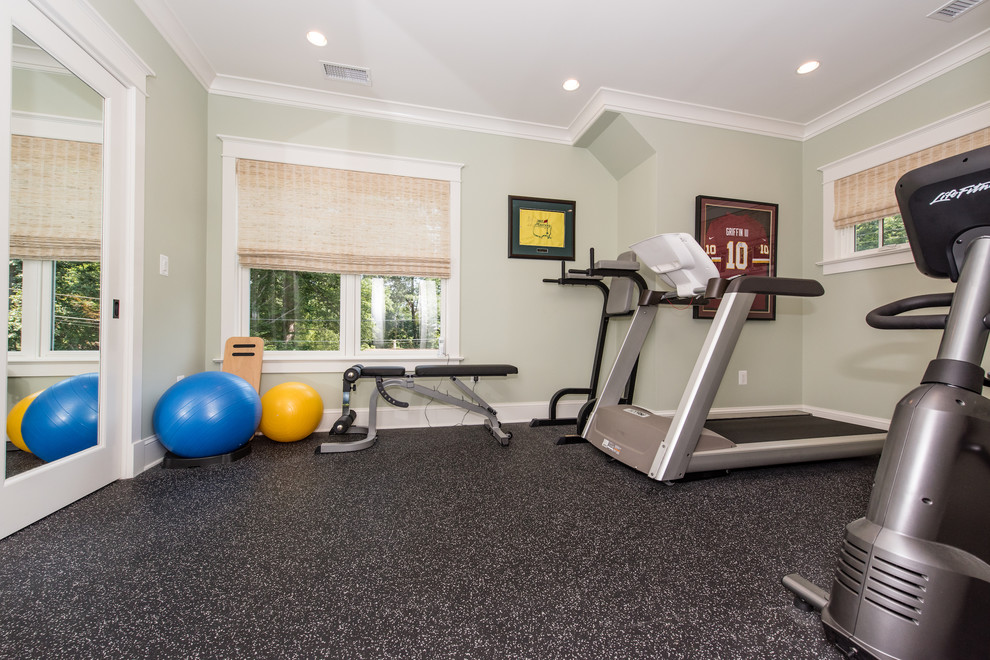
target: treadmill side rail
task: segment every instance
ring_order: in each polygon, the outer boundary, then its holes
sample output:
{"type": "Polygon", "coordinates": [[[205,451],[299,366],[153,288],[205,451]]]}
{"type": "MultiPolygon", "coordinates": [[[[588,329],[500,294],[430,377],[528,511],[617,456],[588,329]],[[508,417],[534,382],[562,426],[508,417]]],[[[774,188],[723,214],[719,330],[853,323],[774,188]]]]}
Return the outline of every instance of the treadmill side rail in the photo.
{"type": "Polygon", "coordinates": [[[697,451],[690,457],[686,472],[702,472],[824,460],[871,456],[879,454],[885,442],[886,433],[807,438],[735,444],[732,448],[697,451]]]}
{"type": "Polygon", "coordinates": [[[647,474],[650,478],[662,481],[681,479],[685,474],[724,374],[756,295],[755,293],[729,293],[723,297],[667,433],[660,444],[647,474]]]}

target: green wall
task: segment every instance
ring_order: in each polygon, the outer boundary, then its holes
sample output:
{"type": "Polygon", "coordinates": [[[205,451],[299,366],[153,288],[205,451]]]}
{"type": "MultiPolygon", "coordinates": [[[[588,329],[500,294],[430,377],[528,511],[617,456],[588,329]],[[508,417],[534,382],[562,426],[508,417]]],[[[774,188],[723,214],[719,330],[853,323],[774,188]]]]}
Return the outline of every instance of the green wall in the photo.
{"type": "MultiPolygon", "coordinates": [[[[461,353],[468,363],[513,363],[520,369],[517,377],[484,380],[479,386],[492,402],[546,401],[556,388],[587,385],[602,296],[594,291],[579,291],[542,283],[542,278],[559,276],[559,262],[507,258],[508,195],[517,195],[576,200],[576,263],[584,268],[590,246],[603,256],[615,253],[617,184],[602,165],[585,149],[528,140],[346,116],[319,110],[281,106],[215,95],[209,98],[208,223],[206,238],[207,279],[206,368],[221,354],[220,316],[221,143],[218,134],[464,164],[461,193],[461,353]]],[[[328,408],[340,407],[340,373],[322,374],[274,374],[263,376],[262,390],[284,380],[298,380],[315,386],[328,408]]]]}
{"type": "Polygon", "coordinates": [[[146,109],[143,301],[142,408],[142,437],[152,435],[151,416],[157,399],[180,376],[202,371],[204,351],[203,328],[205,323],[206,156],[206,92],[134,3],[115,0],[89,0],[99,13],[123,38],[156,74],[148,80],[146,109]],[[170,272],[168,277],[159,276],[159,253],[169,256],[170,272]]]}
{"type": "MultiPolygon", "coordinates": [[[[634,153],[642,153],[642,142],[655,154],[620,178],[620,213],[616,232],[621,248],[660,232],[695,232],[695,205],[698,194],[779,203],[778,275],[799,276],[802,270],[801,247],[802,236],[800,170],[801,146],[800,142],[628,114],[615,121],[596,138],[590,149],[612,164],[621,144],[634,153]]],[[[801,403],[802,319],[806,309],[802,301],[779,299],[775,322],[748,322],[715,402],[715,407],[796,405],[801,403]],[[738,386],[738,370],[748,371],[748,386],[738,386]]],[[[711,321],[693,319],[691,310],[662,309],[641,359],[636,401],[655,410],[675,409],[711,321]]],[[[619,162],[610,169],[619,172],[626,170],[619,162]]]]}
{"type": "Polygon", "coordinates": [[[12,74],[12,105],[14,111],[47,114],[97,121],[103,120],[103,99],[95,91],[73,75],[15,68],[12,74]]]}
{"type": "Polygon", "coordinates": [[[931,331],[880,331],[869,328],[864,321],[867,311],[887,302],[918,294],[951,290],[951,282],[923,277],[913,264],[824,276],[818,262],[822,261],[822,177],[817,168],[990,101],[990,55],[983,56],[804,142],[802,161],[802,182],[804,218],[803,275],[821,280],[827,291],[826,297],[816,300],[804,328],[803,374],[804,400],[805,404],[889,419],[896,401],[918,383],[928,361],[936,355],[939,333],[931,331]]]}

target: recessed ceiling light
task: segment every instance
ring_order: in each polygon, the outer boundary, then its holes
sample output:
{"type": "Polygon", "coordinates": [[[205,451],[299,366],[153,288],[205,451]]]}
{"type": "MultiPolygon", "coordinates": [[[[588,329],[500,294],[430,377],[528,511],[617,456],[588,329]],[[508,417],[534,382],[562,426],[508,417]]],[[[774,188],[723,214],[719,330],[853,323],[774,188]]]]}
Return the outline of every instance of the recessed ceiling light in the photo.
{"type": "Polygon", "coordinates": [[[327,45],[328,41],[326,37],[320,32],[316,31],[309,31],[306,36],[307,40],[312,44],[316,46],[322,47],[327,45]]]}
{"type": "Polygon", "coordinates": [[[806,74],[814,71],[819,68],[820,62],[812,60],[805,63],[800,66],[796,70],[798,74],[806,74]]]}
{"type": "Polygon", "coordinates": [[[577,80],[572,78],[565,81],[562,86],[564,90],[569,91],[573,91],[577,90],[580,86],[580,82],[577,80]]]}

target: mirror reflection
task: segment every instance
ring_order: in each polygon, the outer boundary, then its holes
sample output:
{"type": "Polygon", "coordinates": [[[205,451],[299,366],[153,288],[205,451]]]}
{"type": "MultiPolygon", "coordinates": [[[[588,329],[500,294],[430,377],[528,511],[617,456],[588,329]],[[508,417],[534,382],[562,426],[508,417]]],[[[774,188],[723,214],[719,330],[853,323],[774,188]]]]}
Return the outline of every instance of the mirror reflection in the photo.
{"type": "Polygon", "coordinates": [[[5,477],[11,477],[97,444],[100,313],[100,271],[103,173],[102,150],[103,98],[16,28],[13,32],[11,171],[11,200],[9,237],[8,352],[5,477]]]}

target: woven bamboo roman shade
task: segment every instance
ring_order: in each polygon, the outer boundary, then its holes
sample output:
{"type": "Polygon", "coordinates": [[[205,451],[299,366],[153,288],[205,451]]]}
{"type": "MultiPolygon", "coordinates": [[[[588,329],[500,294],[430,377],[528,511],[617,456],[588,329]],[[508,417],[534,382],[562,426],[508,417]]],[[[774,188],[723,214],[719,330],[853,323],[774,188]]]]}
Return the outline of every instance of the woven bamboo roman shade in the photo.
{"type": "Polygon", "coordinates": [[[16,259],[53,259],[69,261],[99,261],[101,254],[102,200],[102,144],[13,135],[11,161],[10,257],[16,259]]]}
{"type": "Polygon", "coordinates": [[[833,220],[836,229],[847,227],[860,223],[894,215],[899,212],[894,191],[896,183],[901,176],[914,169],[945,158],[990,144],[990,126],[949,141],[837,180],[834,184],[835,210],[833,220]]]}
{"type": "Polygon", "coordinates": [[[238,159],[236,167],[237,183],[237,253],[242,267],[300,271],[450,278],[450,182],[446,181],[245,159],[238,159]]]}

